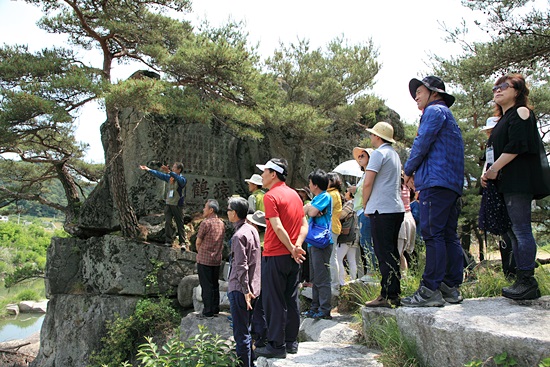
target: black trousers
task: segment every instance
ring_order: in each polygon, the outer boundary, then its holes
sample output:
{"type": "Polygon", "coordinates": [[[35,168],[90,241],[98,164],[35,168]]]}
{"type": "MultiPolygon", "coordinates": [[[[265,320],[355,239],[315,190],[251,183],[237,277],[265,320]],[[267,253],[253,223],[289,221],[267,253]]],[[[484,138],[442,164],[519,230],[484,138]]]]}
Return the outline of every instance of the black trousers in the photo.
{"type": "Polygon", "coordinates": [[[264,256],[262,259],[262,277],[261,281],[262,285],[262,300],[267,323],[267,339],[273,348],[278,349],[284,349],[287,343],[296,343],[299,330],[300,322],[298,298],[298,290],[300,267],[290,255],[272,256],[264,256]]]}
{"type": "Polygon", "coordinates": [[[174,238],[174,234],[172,226],[172,220],[174,219],[177,228],[177,232],[179,237],[180,244],[183,244],[186,238],[184,226],[183,207],[175,205],[166,205],[164,210],[165,218],[165,238],[167,243],[171,243],[174,238]]]}
{"type": "Polygon", "coordinates": [[[401,292],[400,287],[400,256],[398,250],[398,239],[400,228],[404,218],[404,213],[398,213],[380,214],[376,211],[375,214],[368,215],[371,219],[373,244],[382,277],[381,282],[381,297],[393,299],[398,298],[401,292]]]}
{"type": "Polygon", "coordinates": [[[210,266],[199,264],[197,264],[197,269],[199,278],[199,282],[202,290],[201,294],[204,306],[202,314],[206,316],[212,316],[215,314],[219,314],[219,305],[220,301],[219,290],[219,278],[220,266],[210,266]]]}

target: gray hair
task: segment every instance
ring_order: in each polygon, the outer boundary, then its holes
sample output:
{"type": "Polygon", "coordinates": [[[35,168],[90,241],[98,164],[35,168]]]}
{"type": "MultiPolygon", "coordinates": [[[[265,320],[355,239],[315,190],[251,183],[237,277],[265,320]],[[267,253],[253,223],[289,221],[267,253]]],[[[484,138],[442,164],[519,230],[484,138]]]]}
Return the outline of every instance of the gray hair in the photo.
{"type": "Polygon", "coordinates": [[[214,199],[208,199],[207,201],[207,205],[211,208],[212,208],[214,213],[217,214],[219,213],[220,207],[218,201],[214,199]]]}

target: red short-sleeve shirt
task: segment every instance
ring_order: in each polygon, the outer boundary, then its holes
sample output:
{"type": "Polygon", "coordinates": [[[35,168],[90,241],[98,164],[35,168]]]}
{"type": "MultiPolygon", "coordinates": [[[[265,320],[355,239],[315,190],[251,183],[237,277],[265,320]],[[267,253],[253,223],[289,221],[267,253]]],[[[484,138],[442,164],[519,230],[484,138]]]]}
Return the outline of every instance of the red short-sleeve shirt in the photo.
{"type": "Polygon", "coordinates": [[[267,225],[264,240],[264,247],[263,256],[274,256],[289,255],[290,253],[283,243],[279,239],[271,226],[269,219],[279,217],[283,226],[287,232],[292,243],[295,243],[300,233],[304,214],[302,201],[296,191],[289,187],[283,182],[278,182],[270,188],[264,197],[265,214],[267,225]]]}

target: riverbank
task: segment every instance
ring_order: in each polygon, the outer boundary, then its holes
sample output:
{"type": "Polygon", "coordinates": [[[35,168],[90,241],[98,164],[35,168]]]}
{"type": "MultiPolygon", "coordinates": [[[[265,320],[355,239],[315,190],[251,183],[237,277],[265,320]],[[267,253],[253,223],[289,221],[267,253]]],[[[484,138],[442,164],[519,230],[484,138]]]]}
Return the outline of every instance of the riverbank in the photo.
{"type": "Polygon", "coordinates": [[[0,343],[0,366],[21,367],[25,367],[36,358],[40,347],[40,332],[38,331],[24,339],[13,340],[0,343]]]}

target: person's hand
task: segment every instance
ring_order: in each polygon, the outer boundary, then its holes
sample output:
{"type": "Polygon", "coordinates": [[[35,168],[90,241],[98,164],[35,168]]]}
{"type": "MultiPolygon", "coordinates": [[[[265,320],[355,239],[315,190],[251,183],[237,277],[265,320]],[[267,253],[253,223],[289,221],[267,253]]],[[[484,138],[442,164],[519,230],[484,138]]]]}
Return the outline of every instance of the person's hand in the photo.
{"type": "Polygon", "coordinates": [[[480,180],[481,178],[481,186],[484,188],[488,187],[487,186],[487,179],[485,175],[485,173],[481,176],[480,180]]]}
{"type": "Polygon", "coordinates": [[[415,190],[414,180],[414,176],[410,176],[404,175],[404,184],[408,187],[413,190],[415,190]]]}
{"type": "Polygon", "coordinates": [[[253,308],[251,303],[253,299],[255,299],[254,295],[250,292],[244,295],[244,296],[247,307],[247,310],[252,310],[253,308]]]}
{"type": "Polygon", "coordinates": [[[303,263],[304,260],[305,262],[305,257],[306,251],[302,249],[303,248],[297,246],[293,246],[291,254],[292,258],[299,264],[303,263]]]}
{"type": "Polygon", "coordinates": [[[170,168],[166,165],[162,165],[160,168],[161,171],[165,173],[169,173],[170,172],[170,168]]]}
{"type": "Polygon", "coordinates": [[[487,180],[492,180],[496,179],[498,175],[498,171],[488,168],[484,173],[481,178],[481,184],[483,188],[486,188],[487,186],[487,180]]]}
{"type": "Polygon", "coordinates": [[[150,169],[150,168],[144,165],[140,165],[139,168],[142,170],[149,171],[150,169]]]}
{"type": "Polygon", "coordinates": [[[357,190],[357,188],[354,184],[353,186],[349,186],[347,190],[352,194],[355,195],[355,194],[357,190]]]}

